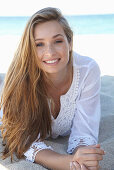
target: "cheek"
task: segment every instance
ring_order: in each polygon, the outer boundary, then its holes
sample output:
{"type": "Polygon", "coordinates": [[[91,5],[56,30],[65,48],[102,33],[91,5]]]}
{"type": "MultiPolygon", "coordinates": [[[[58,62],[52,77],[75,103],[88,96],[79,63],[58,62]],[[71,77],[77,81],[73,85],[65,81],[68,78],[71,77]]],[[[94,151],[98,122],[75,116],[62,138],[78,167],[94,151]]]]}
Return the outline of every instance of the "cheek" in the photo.
{"type": "Polygon", "coordinates": [[[64,54],[65,55],[69,54],[69,46],[67,44],[63,44],[65,45],[59,47],[58,50],[60,52],[64,54]]]}
{"type": "Polygon", "coordinates": [[[42,50],[38,49],[36,49],[37,54],[37,58],[41,60],[42,56],[42,50]]]}
{"type": "Polygon", "coordinates": [[[70,53],[69,46],[67,45],[65,45],[63,49],[65,49],[63,51],[65,56],[67,57],[65,58],[69,58],[69,51],[70,53]]]}

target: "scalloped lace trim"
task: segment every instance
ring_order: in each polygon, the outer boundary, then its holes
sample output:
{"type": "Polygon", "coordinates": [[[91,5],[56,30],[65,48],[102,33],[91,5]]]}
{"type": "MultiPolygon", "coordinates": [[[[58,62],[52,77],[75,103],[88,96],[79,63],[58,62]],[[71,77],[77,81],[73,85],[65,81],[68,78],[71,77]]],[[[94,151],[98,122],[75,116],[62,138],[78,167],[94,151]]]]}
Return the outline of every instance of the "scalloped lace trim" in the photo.
{"type": "Polygon", "coordinates": [[[83,145],[87,146],[96,144],[95,140],[94,140],[90,137],[83,137],[79,138],[75,138],[71,140],[73,141],[69,142],[68,150],[67,148],[67,153],[72,154],[75,148],[81,145],[83,145]]]}
{"type": "Polygon", "coordinates": [[[33,162],[35,161],[35,157],[38,152],[42,150],[47,149],[53,150],[53,149],[50,145],[49,147],[47,146],[46,145],[44,142],[34,142],[31,146],[29,150],[23,154],[26,156],[26,160],[33,162]]]}
{"type": "Polygon", "coordinates": [[[61,108],[58,116],[55,120],[52,115],[52,138],[57,138],[60,134],[61,136],[63,135],[71,129],[72,123],[72,122],[76,108],[76,99],[78,95],[79,83],[80,77],[80,73],[79,69],[78,69],[74,67],[74,74],[73,81],[71,87],[68,92],[64,95],[62,95],[60,99],[61,101],[61,108]]]}

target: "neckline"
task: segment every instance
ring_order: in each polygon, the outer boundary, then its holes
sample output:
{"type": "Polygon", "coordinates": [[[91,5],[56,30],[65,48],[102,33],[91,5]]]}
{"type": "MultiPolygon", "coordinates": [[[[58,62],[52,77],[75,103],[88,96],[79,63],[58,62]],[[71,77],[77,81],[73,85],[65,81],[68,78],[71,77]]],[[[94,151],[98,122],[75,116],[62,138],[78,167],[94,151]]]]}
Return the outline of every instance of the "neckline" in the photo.
{"type": "Polygon", "coordinates": [[[71,84],[67,92],[64,94],[60,96],[60,100],[65,97],[67,97],[72,89],[75,79],[74,76],[75,78],[75,69],[73,65],[73,76],[71,84]]]}
{"type": "MultiPolygon", "coordinates": [[[[69,89],[68,90],[65,94],[60,96],[60,103],[61,105],[61,101],[65,99],[63,98],[68,98],[66,97],[70,95],[68,94],[70,94],[75,83],[76,70],[73,64],[73,77],[72,82],[69,89]]],[[[51,112],[51,115],[53,121],[57,121],[61,115],[61,111],[62,107],[60,105],[60,110],[58,115],[55,119],[52,114],[51,112]]]]}

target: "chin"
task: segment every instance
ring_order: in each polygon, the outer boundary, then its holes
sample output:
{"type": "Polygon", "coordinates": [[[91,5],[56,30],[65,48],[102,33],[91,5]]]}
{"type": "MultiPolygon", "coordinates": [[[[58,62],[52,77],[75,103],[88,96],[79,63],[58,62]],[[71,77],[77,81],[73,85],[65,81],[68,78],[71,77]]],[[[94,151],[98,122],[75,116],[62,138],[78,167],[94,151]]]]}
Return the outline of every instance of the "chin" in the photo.
{"type": "Polygon", "coordinates": [[[56,74],[64,72],[64,68],[65,69],[67,65],[62,65],[62,67],[58,66],[60,67],[51,68],[47,68],[47,70],[45,66],[45,69],[42,69],[48,74],[56,74]]]}

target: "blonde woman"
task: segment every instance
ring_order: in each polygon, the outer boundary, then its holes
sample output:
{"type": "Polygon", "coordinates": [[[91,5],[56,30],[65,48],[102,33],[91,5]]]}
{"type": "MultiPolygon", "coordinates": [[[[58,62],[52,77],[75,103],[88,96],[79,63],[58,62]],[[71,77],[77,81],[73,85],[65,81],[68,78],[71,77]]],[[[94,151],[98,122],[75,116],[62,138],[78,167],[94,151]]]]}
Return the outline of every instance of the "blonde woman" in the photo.
{"type": "Polygon", "coordinates": [[[99,170],[99,161],[103,159],[104,152],[97,143],[98,139],[100,116],[100,72],[97,63],[92,59],[88,57],[82,56],[72,52],[73,40],[73,33],[69,25],[58,9],[48,7],[50,8],[45,8],[35,13],[30,19],[26,27],[18,48],[5,78],[4,88],[1,99],[1,107],[3,111],[3,116],[1,128],[3,139],[5,146],[3,153],[3,158],[7,158],[10,155],[12,160],[14,152],[18,158],[22,158],[23,156],[28,160],[39,164],[47,168],[55,170],[65,170],[74,169],[78,170],[82,169],[89,170],[99,170]],[[65,136],[69,134],[69,140],[68,144],[67,155],[56,153],[51,146],[47,146],[43,141],[49,137],[56,138],[59,136],[65,136]]]}

